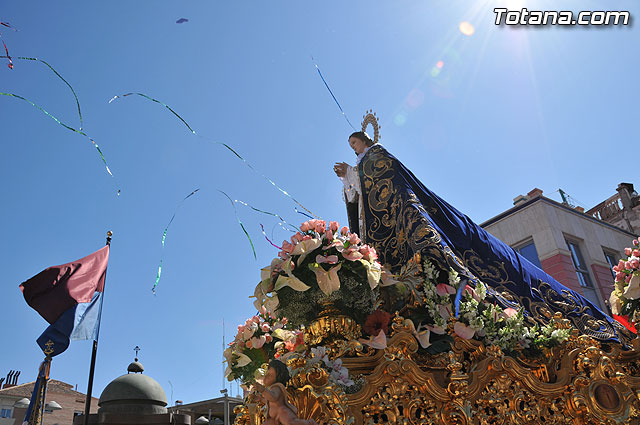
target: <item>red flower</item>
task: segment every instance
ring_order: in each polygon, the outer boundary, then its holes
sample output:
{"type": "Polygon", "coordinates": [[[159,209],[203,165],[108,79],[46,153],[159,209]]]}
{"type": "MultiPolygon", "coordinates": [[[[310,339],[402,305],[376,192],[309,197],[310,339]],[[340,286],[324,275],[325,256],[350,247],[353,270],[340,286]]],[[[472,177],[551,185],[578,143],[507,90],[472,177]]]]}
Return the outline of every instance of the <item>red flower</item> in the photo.
{"type": "Polygon", "coordinates": [[[388,326],[392,315],[382,310],[377,310],[367,317],[363,326],[363,330],[369,335],[373,336],[377,336],[382,329],[386,335],[388,333],[388,326]]]}

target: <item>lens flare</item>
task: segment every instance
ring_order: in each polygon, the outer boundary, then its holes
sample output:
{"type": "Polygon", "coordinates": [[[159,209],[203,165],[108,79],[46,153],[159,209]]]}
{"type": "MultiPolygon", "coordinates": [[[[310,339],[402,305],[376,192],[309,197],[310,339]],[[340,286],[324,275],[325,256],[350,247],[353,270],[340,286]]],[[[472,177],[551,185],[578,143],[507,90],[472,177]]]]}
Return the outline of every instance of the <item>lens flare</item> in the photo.
{"type": "Polygon", "coordinates": [[[421,90],[416,88],[416,89],[411,90],[407,97],[406,102],[405,102],[408,107],[412,109],[418,108],[424,101],[424,94],[421,90]]]}
{"type": "Polygon", "coordinates": [[[434,78],[435,78],[440,74],[441,70],[440,68],[434,66],[431,70],[430,75],[434,78]]]}
{"type": "Polygon", "coordinates": [[[461,33],[467,36],[470,36],[474,34],[475,30],[475,29],[472,24],[466,21],[464,21],[459,24],[459,29],[461,33]]]}
{"type": "Polygon", "coordinates": [[[405,124],[407,120],[407,115],[403,112],[401,112],[397,114],[394,119],[394,123],[398,126],[401,127],[405,124]]]}
{"type": "Polygon", "coordinates": [[[437,68],[442,69],[442,68],[444,64],[445,63],[441,60],[437,62],[436,65],[437,68]]]}

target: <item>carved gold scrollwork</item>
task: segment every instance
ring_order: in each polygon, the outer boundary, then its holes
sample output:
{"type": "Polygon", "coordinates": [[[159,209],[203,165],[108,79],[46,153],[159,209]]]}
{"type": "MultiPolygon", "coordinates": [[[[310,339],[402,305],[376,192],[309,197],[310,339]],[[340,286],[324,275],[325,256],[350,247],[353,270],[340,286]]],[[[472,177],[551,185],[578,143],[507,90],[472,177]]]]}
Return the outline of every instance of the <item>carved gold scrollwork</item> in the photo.
{"type": "MultiPolygon", "coordinates": [[[[319,424],[354,425],[376,424],[409,425],[435,424],[494,425],[542,424],[546,425],[583,424],[629,425],[640,423],[640,351],[624,349],[619,345],[601,343],[574,330],[565,343],[547,351],[538,358],[510,357],[494,346],[486,347],[477,341],[461,339],[455,335],[450,352],[430,356],[421,352],[410,330],[404,325],[401,317],[395,316],[392,325],[393,332],[385,350],[377,350],[374,355],[343,357],[343,365],[349,368],[351,377],[365,381],[357,392],[348,394],[330,382],[328,372],[317,365],[308,366],[302,357],[288,361],[293,373],[288,390],[291,403],[297,407],[301,418],[314,418],[319,424]]],[[[264,419],[260,403],[249,397],[244,405],[236,408],[236,425],[260,425],[264,419]]],[[[558,328],[571,327],[571,322],[558,313],[549,319],[558,328]]]]}

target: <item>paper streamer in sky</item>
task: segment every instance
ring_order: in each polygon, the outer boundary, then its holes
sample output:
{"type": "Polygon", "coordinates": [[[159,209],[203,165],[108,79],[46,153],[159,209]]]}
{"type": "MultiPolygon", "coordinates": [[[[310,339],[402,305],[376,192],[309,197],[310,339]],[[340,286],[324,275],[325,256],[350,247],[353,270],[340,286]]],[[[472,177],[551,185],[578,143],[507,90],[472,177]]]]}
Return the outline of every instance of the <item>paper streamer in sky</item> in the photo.
{"type": "MultiPolygon", "coordinates": [[[[107,163],[101,150],[96,142],[89,136],[84,132],[80,130],[74,128],[62,122],[54,116],[30,100],[16,94],[0,92],[0,95],[8,96],[20,99],[32,105],[51,118],[59,124],[69,130],[82,135],[86,137],[94,146],[97,150],[103,163],[105,166],[107,171],[111,176],[115,178],[112,173],[107,163]]],[[[120,190],[118,187],[117,192],[119,196],[120,190]]]]}
{"type": "Polygon", "coordinates": [[[311,55],[311,59],[319,75],[325,86],[331,95],[333,99],[337,105],[343,116],[354,131],[357,131],[348,118],[340,104],[322,74],[320,69],[314,59],[311,55]]]}
{"type": "Polygon", "coordinates": [[[254,259],[258,259],[256,254],[254,245],[246,229],[243,224],[238,215],[236,206],[233,199],[227,194],[224,192],[220,190],[217,191],[221,193],[228,198],[234,209],[235,215],[238,222],[249,241],[253,252],[254,258],[254,259]]]}
{"type": "MultiPolygon", "coordinates": [[[[74,89],[50,64],[43,60],[37,58],[25,57],[13,57],[13,59],[36,61],[44,64],[58,77],[68,86],[72,93],[75,99],[77,107],[80,123],[79,131],[83,129],[83,120],[81,112],[80,105],[77,95],[74,89]]],[[[0,58],[7,58],[11,59],[8,55],[8,51],[6,56],[0,56],[0,58]]]]}
{"type": "MultiPolygon", "coordinates": [[[[195,189],[182,200],[178,205],[174,213],[169,222],[165,228],[163,232],[162,241],[161,239],[162,248],[164,251],[166,237],[168,229],[175,218],[178,211],[184,202],[189,198],[199,191],[201,189],[195,189]]],[[[163,260],[161,255],[161,257],[158,268],[156,280],[152,288],[152,292],[155,296],[156,292],[156,288],[159,282],[161,276],[162,268],[162,262],[163,260]]]]}
{"type": "Polygon", "coordinates": [[[9,60],[8,67],[11,69],[15,68],[14,67],[11,56],[9,54],[8,49],[3,39],[2,41],[6,54],[7,55],[2,57],[6,57],[9,60]]]}
{"type": "Polygon", "coordinates": [[[281,188],[273,181],[257,170],[247,161],[232,148],[228,144],[212,140],[199,135],[185,120],[170,107],[166,104],[143,93],[128,93],[123,95],[116,95],[109,100],[110,103],[117,99],[135,94],[145,98],[161,105],[168,109],[171,112],[190,130],[192,134],[196,135],[200,138],[207,141],[223,146],[235,155],[239,159],[245,163],[249,168],[260,175],[282,193],[296,203],[296,204],[316,218],[320,218],[305,207],[285,190],[281,188]]]}

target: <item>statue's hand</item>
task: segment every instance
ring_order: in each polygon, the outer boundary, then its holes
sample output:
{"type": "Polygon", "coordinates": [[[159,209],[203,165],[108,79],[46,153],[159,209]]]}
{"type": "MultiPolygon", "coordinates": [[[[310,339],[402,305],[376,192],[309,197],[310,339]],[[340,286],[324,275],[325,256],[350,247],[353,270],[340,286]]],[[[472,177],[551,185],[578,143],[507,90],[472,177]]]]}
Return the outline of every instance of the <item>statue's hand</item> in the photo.
{"type": "Polygon", "coordinates": [[[343,163],[335,163],[334,166],[334,171],[338,177],[344,177],[346,176],[347,168],[350,166],[346,163],[342,162],[343,163]]]}

